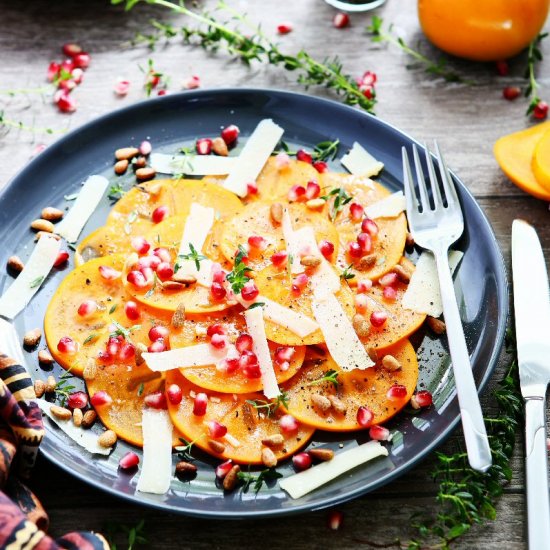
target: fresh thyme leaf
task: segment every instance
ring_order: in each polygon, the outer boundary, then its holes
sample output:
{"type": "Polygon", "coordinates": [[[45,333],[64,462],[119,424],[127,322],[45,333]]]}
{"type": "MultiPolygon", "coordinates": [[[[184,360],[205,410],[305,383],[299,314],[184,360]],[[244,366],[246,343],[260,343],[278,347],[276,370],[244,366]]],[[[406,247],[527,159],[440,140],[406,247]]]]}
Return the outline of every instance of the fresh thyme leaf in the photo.
{"type": "Polygon", "coordinates": [[[253,484],[255,494],[258,493],[261,489],[264,483],[268,483],[284,476],[272,468],[262,470],[257,476],[255,476],[249,472],[242,472],[242,471],[238,473],[238,479],[244,482],[242,489],[243,492],[247,492],[251,484],[253,484]]]}
{"type": "Polygon", "coordinates": [[[111,314],[115,312],[117,308],[117,304],[113,304],[109,310],[109,314],[111,314]]]}
{"type": "Polygon", "coordinates": [[[314,148],[313,152],[312,157],[314,161],[323,161],[334,160],[338,152],[340,141],[341,140],[337,139],[333,141],[326,141],[318,143],[314,148]]]}
{"type": "Polygon", "coordinates": [[[536,63],[541,61],[543,58],[542,53],[539,47],[542,40],[548,36],[548,33],[541,33],[529,44],[527,56],[527,67],[525,73],[525,78],[528,79],[528,83],[524,91],[524,96],[530,99],[526,112],[527,116],[532,114],[537,106],[542,101],[538,94],[538,90],[540,86],[536,79],[535,72],[536,63]]]}
{"type": "Polygon", "coordinates": [[[233,270],[226,275],[226,279],[231,285],[232,290],[235,294],[239,294],[244,286],[250,279],[247,274],[253,270],[242,261],[247,256],[247,252],[242,245],[239,245],[237,255],[236,254],[233,270]]]}
{"type": "Polygon", "coordinates": [[[339,373],[331,368],[330,370],[326,371],[322,377],[309,383],[305,386],[312,386],[322,384],[325,382],[329,382],[333,384],[336,389],[339,384],[338,377],[339,373]]]}
{"type": "Polygon", "coordinates": [[[112,320],[112,323],[115,327],[115,331],[111,332],[109,336],[112,337],[122,336],[125,340],[130,341],[130,337],[133,332],[141,328],[141,325],[134,325],[128,328],[123,327],[118,321],[112,320]]]}
{"type": "Polygon", "coordinates": [[[55,395],[56,399],[60,401],[61,406],[65,406],[70,393],[77,388],[70,383],[70,379],[74,376],[68,371],[61,375],[55,387],[55,395]]]}
{"type": "Polygon", "coordinates": [[[331,190],[329,194],[319,197],[327,202],[332,200],[330,207],[330,213],[331,221],[334,222],[339,212],[343,210],[344,206],[351,202],[352,198],[343,187],[339,187],[331,190]]]}
{"type": "Polygon", "coordinates": [[[41,284],[44,280],[44,276],[39,276],[29,283],[29,286],[31,289],[41,285],[41,284]]]}
{"type": "Polygon", "coordinates": [[[286,407],[288,406],[288,394],[284,391],[276,398],[269,401],[259,400],[246,400],[246,402],[256,409],[259,416],[263,411],[267,417],[271,417],[278,409],[282,405],[286,407]]]}
{"type": "Polygon", "coordinates": [[[139,397],[141,397],[144,391],[144,384],[145,383],[141,382],[138,388],[137,395],[139,397]]]}
{"type": "Polygon", "coordinates": [[[96,334],[91,334],[87,336],[83,342],[83,345],[87,345],[87,344],[91,343],[97,339],[98,335],[96,334]]]}
{"type": "Polygon", "coordinates": [[[340,275],[340,278],[344,280],[349,280],[354,278],[355,274],[351,271],[353,269],[353,265],[352,263],[348,265],[340,275]]]}
{"type": "Polygon", "coordinates": [[[125,233],[129,235],[131,232],[131,225],[136,221],[138,216],[138,212],[135,210],[133,210],[128,214],[124,228],[125,233]]]}
{"type": "Polygon", "coordinates": [[[263,302],[256,302],[252,304],[246,309],[250,310],[258,307],[262,307],[265,306],[265,303],[263,302]]]}
{"type": "Polygon", "coordinates": [[[176,446],[175,449],[178,453],[178,457],[183,460],[190,462],[196,459],[190,454],[193,447],[196,442],[201,439],[205,437],[206,434],[202,434],[201,436],[190,442],[183,438],[179,438],[179,441],[184,444],[181,446],[176,446]]]}
{"type": "Polygon", "coordinates": [[[198,252],[195,248],[192,243],[189,243],[189,247],[190,251],[188,254],[182,254],[178,255],[178,260],[175,265],[174,270],[175,274],[181,267],[181,263],[180,265],[179,260],[193,260],[195,264],[197,271],[200,271],[201,265],[200,267],[200,262],[207,259],[204,255],[198,253],[198,252]]]}
{"type": "Polygon", "coordinates": [[[125,190],[124,190],[122,185],[119,181],[111,186],[109,190],[108,197],[109,199],[117,201],[118,200],[125,194],[125,190]]]}
{"type": "Polygon", "coordinates": [[[72,193],[74,194],[64,195],[64,200],[67,201],[72,201],[76,199],[78,197],[79,193],[72,193]]]}

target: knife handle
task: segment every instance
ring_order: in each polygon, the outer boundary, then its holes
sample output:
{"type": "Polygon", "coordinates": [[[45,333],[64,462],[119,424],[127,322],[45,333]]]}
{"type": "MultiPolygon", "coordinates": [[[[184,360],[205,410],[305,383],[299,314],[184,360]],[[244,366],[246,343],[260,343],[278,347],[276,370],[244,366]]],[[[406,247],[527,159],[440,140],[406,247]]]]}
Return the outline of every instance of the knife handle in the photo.
{"type": "Polygon", "coordinates": [[[546,439],[546,406],[545,399],[540,397],[525,398],[525,410],[526,476],[528,535],[529,550],[547,550],[550,539],[550,502],[548,484],[548,465],[546,439]]]}

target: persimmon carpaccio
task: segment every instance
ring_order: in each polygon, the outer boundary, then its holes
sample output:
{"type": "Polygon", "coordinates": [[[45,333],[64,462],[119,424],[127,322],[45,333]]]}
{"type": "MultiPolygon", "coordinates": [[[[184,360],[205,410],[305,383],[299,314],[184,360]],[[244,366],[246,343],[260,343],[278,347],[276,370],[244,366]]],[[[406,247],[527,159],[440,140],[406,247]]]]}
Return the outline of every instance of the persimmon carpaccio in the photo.
{"type": "Polygon", "coordinates": [[[419,0],[418,5],[419,20],[424,33],[432,43],[449,54],[477,61],[491,61],[504,60],[517,54],[535,38],[542,28],[547,17],[550,0],[419,0]]]}

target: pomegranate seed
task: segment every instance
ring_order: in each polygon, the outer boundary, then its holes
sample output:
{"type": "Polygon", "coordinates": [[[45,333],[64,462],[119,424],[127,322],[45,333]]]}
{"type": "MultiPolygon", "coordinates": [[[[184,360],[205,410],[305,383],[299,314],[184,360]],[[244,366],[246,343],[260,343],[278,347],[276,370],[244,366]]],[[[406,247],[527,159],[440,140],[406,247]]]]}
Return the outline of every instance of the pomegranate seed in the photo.
{"type": "Polygon", "coordinates": [[[306,452],[302,452],[292,456],[292,460],[294,468],[298,471],[303,471],[309,469],[312,465],[312,460],[310,454],[306,452]]]}
{"type": "Polygon", "coordinates": [[[152,219],[153,223],[157,224],[164,220],[167,216],[169,214],[169,210],[167,206],[163,205],[158,207],[153,211],[152,215],[152,219]]]}
{"type": "Polygon", "coordinates": [[[226,272],[221,269],[221,265],[218,263],[213,263],[212,266],[212,278],[213,282],[222,283],[225,281],[226,272]]]}
{"type": "Polygon", "coordinates": [[[301,149],[297,151],[296,156],[297,160],[308,163],[308,164],[312,164],[312,156],[304,150],[302,149],[301,149]]]}
{"type": "Polygon", "coordinates": [[[508,86],[503,89],[502,93],[504,98],[511,101],[515,99],[521,95],[521,90],[519,87],[513,86],[508,86]]]}
{"type": "Polygon", "coordinates": [[[372,280],[368,279],[360,279],[357,284],[357,292],[360,293],[365,293],[369,292],[372,288],[373,284],[372,280]]]}
{"type": "Polygon", "coordinates": [[[378,234],[379,230],[378,226],[375,221],[369,218],[365,218],[362,222],[361,227],[361,231],[369,234],[373,237],[374,237],[378,234]]]}
{"type": "Polygon", "coordinates": [[[357,294],[354,298],[354,302],[355,308],[357,313],[363,314],[367,313],[369,302],[367,298],[364,294],[357,294]]]}
{"type": "Polygon", "coordinates": [[[305,194],[307,199],[310,200],[319,197],[320,193],[321,190],[319,184],[314,180],[310,180],[312,181],[308,181],[305,194]]]}
{"type": "Polygon", "coordinates": [[[51,82],[55,80],[59,73],[60,69],[60,65],[56,62],[52,61],[49,65],[48,67],[47,74],[47,80],[51,82]]]}
{"type": "Polygon", "coordinates": [[[223,349],[226,347],[227,343],[227,339],[225,336],[217,334],[213,334],[211,338],[210,343],[215,349],[223,349]]]}
{"type": "Polygon", "coordinates": [[[241,294],[242,298],[246,301],[253,301],[259,295],[259,291],[254,281],[250,280],[242,287],[241,294]]]}
{"type": "Polygon", "coordinates": [[[75,68],[71,73],[73,82],[78,85],[81,84],[82,81],[84,77],[84,72],[83,70],[79,68],[75,68]]]}
{"type": "Polygon", "coordinates": [[[223,285],[222,284],[217,282],[213,282],[210,289],[211,294],[214,299],[219,301],[226,297],[227,292],[223,285]]]}
{"type": "MultiPolygon", "coordinates": [[[[166,262],[170,263],[171,261],[171,257],[170,253],[168,249],[162,247],[154,248],[153,255],[156,257],[162,262],[166,262]]],[[[159,264],[157,264],[156,267],[152,265],[150,266],[152,267],[156,270],[157,269],[159,264]]]]}
{"type": "Polygon", "coordinates": [[[141,289],[147,287],[148,285],[147,279],[141,271],[133,270],[127,274],[127,281],[136,287],[141,289]]]}
{"type": "Polygon", "coordinates": [[[193,415],[198,416],[204,416],[206,412],[208,403],[208,396],[204,393],[197,393],[194,399],[193,415]]]}
{"type": "Polygon", "coordinates": [[[119,463],[119,467],[124,470],[129,470],[137,467],[140,461],[139,456],[135,453],[129,450],[124,456],[120,458],[119,463]]]}
{"type": "Polygon", "coordinates": [[[139,149],[141,155],[147,156],[151,153],[152,149],[152,146],[150,142],[146,140],[145,140],[140,144],[139,149]]]}
{"type": "Polygon", "coordinates": [[[383,298],[389,301],[395,301],[397,298],[397,293],[396,289],[390,286],[386,286],[383,291],[383,298]]]}
{"type": "Polygon", "coordinates": [[[83,391],[77,391],[69,394],[67,401],[67,404],[70,409],[80,409],[85,408],[88,404],[88,395],[83,391]]]}
{"type": "Polygon", "coordinates": [[[414,398],[419,407],[423,408],[431,406],[433,403],[433,398],[431,392],[426,390],[422,390],[417,392],[414,396],[414,398]]]}
{"type": "Polygon", "coordinates": [[[145,267],[140,269],[140,271],[143,276],[145,280],[145,286],[147,286],[151,285],[154,281],[154,272],[152,268],[148,267],[145,267]]]}
{"type": "Polygon", "coordinates": [[[162,325],[155,325],[148,331],[148,336],[151,342],[154,342],[160,339],[167,339],[169,336],[169,329],[162,325]]]}
{"type": "Polygon", "coordinates": [[[105,351],[100,350],[97,355],[97,360],[105,364],[112,364],[114,360],[114,359],[110,354],[105,351]]]}
{"type": "Polygon", "coordinates": [[[68,354],[72,354],[76,353],[78,349],[78,344],[71,338],[66,336],[59,339],[57,346],[59,352],[68,354]]]}
{"type": "Polygon", "coordinates": [[[149,407],[156,409],[167,409],[167,402],[165,394],[161,391],[157,391],[148,395],[144,399],[144,403],[149,407]]]}
{"type": "Polygon", "coordinates": [[[379,328],[383,326],[386,323],[387,319],[387,315],[385,312],[381,311],[376,311],[371,314],[370,319],[372,326],[379,328]]]}
{"type": "Polygon", "coordinates": [[[507,61],[505,60],[498,60],[500,61],[496,61],[495,65],[496,71],[499,76],[507,76],[509,73],[509,66],[507,61]]]}
{"type": "Polygon", "coordinates": [[[208,155],[211,153],[212,149],[212,140],[208,138],[201,138],[196,141],[196,148],[197,154],[202,155],[208,155]]]}
{"type": "Polygon", "coordinates": [[[261,378],[261,370],[259,366],[259,364],[255,363],[253,364],[245,365],[243,369],[243,371],[245,375],[248,379],[257,379],[261,378]]]}
{"type": "Polygon", "coordinates": [[[302,201],[306,200],[306,188],[302,186],[298,185],[293,185],[288,192],[287,196],[289,201],[293,202],[298,201],[302,201]]]}
{"type": "Polygon", "coordinates": [[[115,94],[122,97],[127,95],[129,93],[130,85],[130,81],[121,79],[115,83],[113,90],[114,89],[115,94]]]}
{"type": "Polygon", "coordinates": [[[242,353],[247,350],[251,351],[253,346],[253,340],[251,336],[247,333],[241,333],[238,337],[235,343],[236,348],[239,353],[242,353]]]}
{"type": "Polygon", "coordinates": [[[91,60],[91,56],[86,52],[81,52],[71,57],[74,64],[74,66],[80,68],[84,69],[88,68],[91,60]]]}
{"type": "Polygon", "coordinates": [[[275,163],[278,170],[282,170],[288,168],[290,164],[290,158],[288,154],[284,153],[280,153],[276,155],[275,159],[275,163]]]}
{"type": "Polygon", "coordinates": [[[304,289],[306,288],[309,281],[309,277],[304,273],[303,273],[294,278],[292,284],[292,291],[296,294],[301,294],[304,289]]]}
{"type": "Polygon", "coordinates": [[[533,111],[533,117],[540,120],[545,119],[547,116],[549,107],[547,102],[541,100],[541,101],[538,102],[533,111]]]}
{"type": "Polygon", "coordinates": [[[139,254],[147,254],[151,246],[149,242],[142,236],[136,236],[131,239],[131,245],[134,250],[139,254]]]}
{"type": "Polygon", "coordinates": [[[211,337],[216,334],[219,335],[224,335],[228,334],[224,326],[220,323],[214,323],[207,328],[207,334],[210,338],[211,337]]]}
{"type": "Polygon", "coordinates": [[[240,128],[233,124],[228,126],[221,131],[221,136],[225,143],[229,146],[234,144],[237,140],[240,133],[240,128]]]}
{"type": "Polygon", "coordinates": [[[326,162],[322,161],[317,161],[312,164],[314,169],[319,173],[324,173],[328,172],[328,165],[326,162]]]}
{"type": "Polygon", "coordinates": [[[361,258],[364,254],[360,244],[359,243],[355,241],[356,242],[350,242],[348,245],[348,251],[351,257],[356,258],[361,258]]]}
{"type": "Polygon", "coordinates": [[[174,383],[169,386],[166,391],[166,395],[169,402],[173,405],[178,405],[182,400],[183,395],[181,389],[179,385],[174,383]]]}
{"type": "Polygon", "coordinates": [[[183,89],[195,89],[200,87],[200,79],[197,75],[192,75],[182,81],[182,85],[183,89]]]}
{"type": "Polygon", "coordinates": [[[226,435],[227,431],[227,427],[214,420],[206,422],[210,436],[215,439],[218,439],[226,435]]]}
{"type": "Polygon", "coordinates": [[[169,93],[168,90],[164,89],[161,89],[157,91],[157,96],[164,96],[168,94],[169,93]]]}
{"type": "Polygon", "coordinates": [[[163,281],[171,279],[174,274],[174,271],[170,263],[166,262],[161,262],[157,268],[156,272],[159,278],[163,281]]]}
{"type": "Polygon", "coordinates": [[[398,281],[398,277],[396,273],[392,272],[391,273],[387,273],[387,274],[380,278],[379,283],[383,286],[395,285],[398,281]]]}
{"type": "Polygon", "coordinates": [[[224,479],[225,477],[233,467],[233,461],[230,459],[226,461],[217,466],[216,471],[215,469],[215,474],[218,479],[224,479]]]}
{"type": "Polygon", "coordinates": [[[136,320],[139,318],[140,314],[139,312],[137,303],[133,301],[129,301],[125,304],[124,309],[127,318],[131,320],[136,320]]]}
{"type": "Polygon", "coordinates": [[[101,265],[100,265],[98,269],[101,277],[106,280],[112,281],[117,279],[121,276],[121,272],[116,270],[109,266],[101,265]]]}
{"type": "Polygon", "coordinates": [[[289,434],[295,432],[299,429],[299,424],[297,420],[293,416],[289,414],[284,414],[279,420],[279,425],[281,429],[284,433],[289,434]]]}
{"type": "Polygon", "coordinates": [[[256,182],[254,181],[252,181],[247,183],[247,195],[256,195],[258,192],[258,187],[256,182]]]}
{"type": "Polygon", "coordinates": [[[248,238],[248,243],[250,247],[255,249],[261,251],[265,250],[267,248],[268,244],[267,240],[261,236],[257,235],[253,235],[248,238]]]}
{"type": "Polygon", "coordinates": [[[368,85],[362,85],[361,87],[360,85],[360,90],[367,99],[371,99],[375,97],[375,92],[373,87],[368,85]]]}
{"type": "Polygon", "coordinates": [[[164,340],[162,339],[157,339],[159,340],[155,340],[152,344],[148,346],[148,352],[153,353],[158,353],[163,352],[167,350],[167,347],[164,340]]]}
{"type": "Polygon", "coordinates": [[[292,24],[288,23],[282,23],[284,24],[279,24],[277,27],[277,32],[282,35],[285,35],[291,32],[292,32],[293,28],[292,24]]]}
{"type": "Polygon", "coordinates": [[[319,244],[319,249],[321,253],[326,259],[330,259],[332,255],[334,252],[335,248],[333,243],[327,240],[322,240],[319,244]]]}
{"type": "Polygon", "coordinates": [[[364,207],[357,203],[352,203],[349,208],[350,210],[350,217],[352,221],[357,222],[361,221],[362,218],[364,213],[364,207]]]}
{"type": "Polygon", "coordinates": [[[88,317],[92,315],[97,311],[98,307],[97,301],[92,300],[86,300],[78,307],[77,314],[83,317],[88,317]]]}
{"type": "Polygon", "coordinates": [[[334,510],[329,513],[328,520],[328,525],[330,529],[335,531],[340,529],[341,526],[343,521],[343,512],[334,510]]]}
{"type": "Polygon", "coordinates": [[[407,388],[403,385],[392,385],[387,392],[387,398],[390,400],[398,401],[406,397],[407,393],[407,388]]]}
{"type": "Polygon", "coordinates": [[[371,252],[372,250],[372,241],[371,236],[367,233],[360,233],[357,237],[357,242],[359,245],[363,253],[367,254],[371,252]]]}
{"type": "Polygon", "coordinates": [[[71,96],[69,91],[60,89],[54,94],[54,102],[58,108],[61,112],[66,113],[75,112],[77,104],[75,99],[71,96]]]}
{"type": "Polygon", "coordinates": [[[76,88],[77,84],[74,80],[70,79],[66,79],[68,80],[61,80],[58,85],[58,88],[63,90],[67,92],[69,92],[76,88]]]}
{"type": "Polygon", "coordinates": [[[333,24],[335,28],[341,29],[346,27],[349,25],[350,19],[348,14],[339,12],[334,16],[333,20],[333,24]]]}
{"type": "Polygon", "coordinates": [[[235,358],[226,358],[219,362],[216,367],[218,371],[228,374],[232,374],[238,370],[239,366],[239,358],[233,357],[235,358]]]}
{"type": "Polygon", "coordinates": [[[286,251],[275,252],[271,257],[271,261],[275,267],[279,267],[280,268],[286,266],[288,259],[288,255],[286,251]]]}
{"type": "Polygon", "coordinates": [[[134,358],[135,354],[135,349],[134,345],[128,342],[125,342],[121,347],[119,352],[118,354],[118,358],[123,361],[128,361],[134,358]]]}
{"type": "Polygon", "coordinates": [[[358,82],[359,85],[372,86],[376,85],[377,79],[377,75],[374,73],[370,71],[366,71],[358,82]]]}
{"type": "Polygon", "coordinates": [[[370,409],[365,406],[359,406],[357,413],[357,421],[360,426],[364,428],[367,428],[371,426],[374,418],[374,413],[370,409]]]}
{"type": "Polygon", "coordinates": [[[276,364],[282,364],[291,361],[295,353],[295,348],[288,346],[278,347],[275,352],[274,357],[276,364]]]}
{"type": "Polygon", "coordinates": [[[62,251],[59,251],[53,265],[55,266],[53,267],[60,267],[66,263],[68,261],[69,257],[69,253],[64,250],[60,250],[62,251]]]}
{"type": "Polygon", "coordinates": [[[390,437],[390,431],[386,428],[382,426],[377,425],[373,425],[369,431],[369,435],[371,439],[379,441],[388,441],[390,437]]]}
{"type": "Polygon", "coordinates": [[[90,397],[90,402],[93,407],[96,407],[112,403],[112,399],[106,391],[101,390],[95,393],[90,397]]]}
{"type": "Polygon", "coordinates": [[[60,73],[62,73],[71,74],[73,70],[75,67],[74,61],[71,59],[66,59],[60,63],[60,73]]]}
{"type": "Polygon", "coordinates": [[[145,268],[150,268],[156,270],[158,266],[161,262],[161,260],[158,256],[154,255],[150,255],[145,257],[139,258],[137,265],[140,271],[145,268]]]}
{"type": "Polygon", "coordinates": [[[120,349],[120,343],[119,339],[114,337],[110,337],[108,340],[106,347],[106,351],[109,356],[113,357],[117,355],[120,349]]]}

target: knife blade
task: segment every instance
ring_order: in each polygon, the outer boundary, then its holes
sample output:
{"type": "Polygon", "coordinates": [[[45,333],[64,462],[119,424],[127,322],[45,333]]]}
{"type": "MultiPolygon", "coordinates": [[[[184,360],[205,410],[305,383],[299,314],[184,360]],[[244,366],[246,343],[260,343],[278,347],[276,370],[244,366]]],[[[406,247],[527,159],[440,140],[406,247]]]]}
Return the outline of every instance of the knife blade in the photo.
{"type": "Polygon", "coordinates": [[[527,495],[528,541],[530,550],[546,550],[550,541],[550,501],[548,489],[548,465],[546,441],[546,391],[550,378],[550,300],[548,278],[543,252],[535,229],[524,220],[514,220],[512,227],[512,257],[514,304],[517,350],[521,390],[525,403],[526,487],[527,495]]]}

